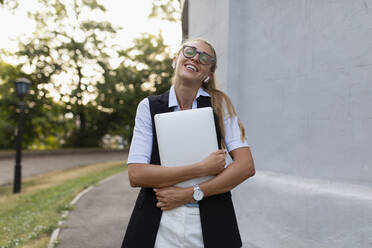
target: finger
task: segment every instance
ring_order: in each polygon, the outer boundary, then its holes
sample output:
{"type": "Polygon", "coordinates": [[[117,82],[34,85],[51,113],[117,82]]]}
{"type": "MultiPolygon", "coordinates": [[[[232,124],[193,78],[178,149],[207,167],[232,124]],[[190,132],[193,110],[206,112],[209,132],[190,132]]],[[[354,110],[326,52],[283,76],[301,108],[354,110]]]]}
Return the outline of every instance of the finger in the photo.
{"type": "Polygon", "coordinates": [[[163,189],[157,189],[157,191],[155,191],[155,194],[158,195],[164,194],[165,190],[163,189]]]}
{"type": "Polygon", "coordinates": [[[157,197],[158,202],[166,202],[166,198],[164,197],[157,197]]]}
{"type": "Polygon", "coordinates": [[[154,188],[154,192],[157,193],[161,192],[165,189],[163,188],[154,188]]]}
{"type": "Polygon", "coordinates": [[[163,192],[157,192],[156,195],[156,197],[165,197],[167,194],[163,192]]]}
{"type": "Polygon", "coordinates": [[[160,193],[160,192],[164,191],[164,188],[154,188],[154,192],[156,193],[160,193]]]}
{"type": "Polygon", "coordinates": [[[163,202],[159,202],[155,205],[159,208],[165,207],[165,204],[163,202]]]}
{"type": "Polygon", "coordinates": [[[223,152],[223,150],[219,149],[221,150],[218,150],[214,153],[218,154],[222,154],[223,152]]]}
{"type": "Polygon", "coordinates": [[[162,211],[166,211],[171,209],[174,208],[169,206],[165,206],[161,208],[162,211]]]}
{"type": "Polygon", "coordinates": [[[161,192],[170,188],[171,187],[164,187],[162,188],[154,188],[154,191],[157,192],[161,192]]]}
{"type": "MultiPolygon", "coordinates": [[[[166,199],[166,196],[162,195],[159,195],[155,197],[160,200],[161,199],[166,199]]],[[[164,201],[163,200],[163,202],[164,202],[164,201]]]]}
{"type": "Polygon", "coordinates": [[[220,149],[222,150],[218,150],[217,153],[217,154],[226,155],[227,154],[227,150],[225,149],[220,149]]]}

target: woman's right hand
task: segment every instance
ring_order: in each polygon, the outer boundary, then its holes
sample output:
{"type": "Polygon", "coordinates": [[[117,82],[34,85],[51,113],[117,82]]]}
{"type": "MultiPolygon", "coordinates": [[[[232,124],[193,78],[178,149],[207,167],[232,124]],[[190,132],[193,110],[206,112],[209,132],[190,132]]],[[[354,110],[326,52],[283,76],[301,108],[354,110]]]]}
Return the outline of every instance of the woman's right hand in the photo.
{"type": "Polygon", "coordinates": [[[222,150],[216,150],[218,151],[212,153],[207,157],[200,162],[199,164],[200,168],[202,171],[203,176],[214,176],[219,174],[224,170],[226,162],[225,161],[227,151],[224,149],[220,149],[222,150]]]}

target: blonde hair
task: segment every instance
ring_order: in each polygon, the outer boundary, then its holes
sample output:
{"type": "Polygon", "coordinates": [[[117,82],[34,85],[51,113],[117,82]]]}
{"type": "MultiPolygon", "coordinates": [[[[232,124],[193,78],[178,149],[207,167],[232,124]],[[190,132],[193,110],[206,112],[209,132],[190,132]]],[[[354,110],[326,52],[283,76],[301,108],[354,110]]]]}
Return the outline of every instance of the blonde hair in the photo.
{"type": "MultiPolygon", "coordinates": [[[[184,42],[181,46],[181,48],[186,44],[193,41],[199,41],[204,43],[209,46],[213,53],[214,60],[211,67],[211,72],[209,80],[207,83],[202,83],[202,88],[210,94],[211,98],[211,103],[213,110],[217,117],[217,121],[220,129],[221,135],[221,143],[224,148],[226,147],[224,143],[225,132],[224,119],[224,103],[225,103],[230,119],[237,115],[234,107],[229,97],[222,91],[218,89],[215,77],[215,71],[217,67],[217,56],[214,47],[207,41],[203,39],[198,38],[196,39],[191,39],[184,42]]],[[[243,143],[245,136],[245,131],[244,127],[239,118],[238,119],[238,123],[241,133],[241,139],[243,143]]],[[[173,75],[172,81],[174,84],[175,75],[173,75]]],[[[181,49],[176,53],[179,54],[181,49]]]]}

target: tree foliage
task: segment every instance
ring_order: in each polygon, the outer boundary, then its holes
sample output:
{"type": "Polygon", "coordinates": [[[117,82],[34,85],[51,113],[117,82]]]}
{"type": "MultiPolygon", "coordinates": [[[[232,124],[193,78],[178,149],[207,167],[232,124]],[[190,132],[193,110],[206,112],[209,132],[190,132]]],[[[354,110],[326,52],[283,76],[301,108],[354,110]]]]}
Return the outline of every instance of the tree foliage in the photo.
{"type": "Polygon", "coordinates": [[[19,68],[15,67],[4,62],[0,62],[0,116],[0,149],[10,148],[14,146],[14,128],[16,124],[15,118],[15,114],[16,98],[14,91],[14,87],[11,82],[13,82],[21,73],[19,68]]]}
{"type": "Polygon", "coordinates": [[[13,11],[17,8],[19,4],[19,0],[0,0],[0,6],[3,6],[7,8],[12,11],[13,11]]]}
{"type": "Polygon", "coordinates": [[[105,11],[104,7],[95,0],[70,0],[66,1],[56,0],[38,0],[43,8],[29,13],[29,17],[35,20],[37,27],[36,31],[27,41],[21,43],[17,55],[25,60],[22,67],[31,69],[39,90],[54,88],[55,94],[59,94],[58,98],[65,107],[65,114],[71,114],[76,125],[66,141],[66,145],[73,146],[94,146],[98,144],[91,142],[90,136],[92,132],[87,121],[87,113],[96,93],[95,85],[102,80],[103,67],[108,66],[110,48],[107,41],[113,37],[117,30],[111,23],[103,21],[95,21],[92,15],[105,11]]]}
{"type": "Polygon", "coordinates": [[[122,61],[116,70],[105,70],[104,76],[105,82],[101,84],[97,85],[98,93],[96,100],[97,106],[102,115],[101,130],[106,130],[106,133],[123,136],[126,145],[130,142],[132,135],[136,111],[136,107],[141,100],[149,95],[162,93],[170,87],[171,79],[173,70],[171,66],[172,60],[167,47],[164,43],[163,37],[146,34],[134,40],[134,46],[120,51],[119,54],[122,61]]]}
{"type": "MultiPolygon", "coordinates": [[[[31,84],[30,91],[25,100],[26,104],[24,123],[24,138],[23,143],[25,147],[30,146],[36,142],[41,147],[56,147],[60,144],[57,140],[61,133],[62,121],[60,117],[61,108],[58,104],[53,102],[51,98],[47,96],[46,90],[38,90],[36,84],[31,84]]],[[[34,75],[27,75],[22,72],[19,66],[17,67],[8,64],[4,62],[0,62],[0,145],[0,149],[11,148],[15,146],[15,132],[17,125],[17,112],[19,100],[15,93],[14,86],[15,80],[20,77],[28,77],[31,81],[35,80],[34,75]]]]}
{"type": "MultiPolygon", "coordinates": [[[[144,98],[151,94],[159,94],[169,89],[173,70],[171,66],[172,59],[161,35],[144,34],[133,41],[133,46],[125,49],[114,47],[110,41],[119,29],[108,22],[95,20],[94,16],[106,10],[97,0],[37,0],[41,7],[29,13],[29,17],[35,21],[37,27],[35,32],[28,37],[23,37],[19,42],[19,49],[13,56],[19,63],[16,67],[0,61],[0,149],[13,148],[15,141],[15,129],[17,122],[17,109],[18,99],[14,92],[14,81],[20,77],[26,77],[32,82],[31,89],[25,100],[27,104],[25,118],[24,147],[47,148],[54,148],[62,146],[77,147],[100,146],[102,139],[106,134],[123,137],[125,145],[129,145],[132,135],[137,105],[144,98]],[[118,57],[121,62],[115,69],[111,67],[110,61],[111,57],[118,57]]],[[[0,3],[4,5],[11,1],[19,2],[15,0],[6,0],[0,3]]]]}
{"type": "Polygon", "coordinates": [[[180,21],[181,17],[181,5],[180,0],[153,0],[153,3],[152,10],[149,16],[151,18],[157,18],[173,22],[177,22],[180,21]]]}

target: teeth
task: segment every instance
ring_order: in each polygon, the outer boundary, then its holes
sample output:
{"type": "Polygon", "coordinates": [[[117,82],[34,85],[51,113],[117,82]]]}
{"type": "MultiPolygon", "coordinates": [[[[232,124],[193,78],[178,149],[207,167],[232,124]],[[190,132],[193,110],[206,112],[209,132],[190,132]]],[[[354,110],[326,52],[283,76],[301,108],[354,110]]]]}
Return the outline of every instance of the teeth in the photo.
{"type": "Polygon", "coordinates": [[[197,71],[196,67],[192,65],[186,65],[186,68],[190,69],[194,71],[197,71]]]}

